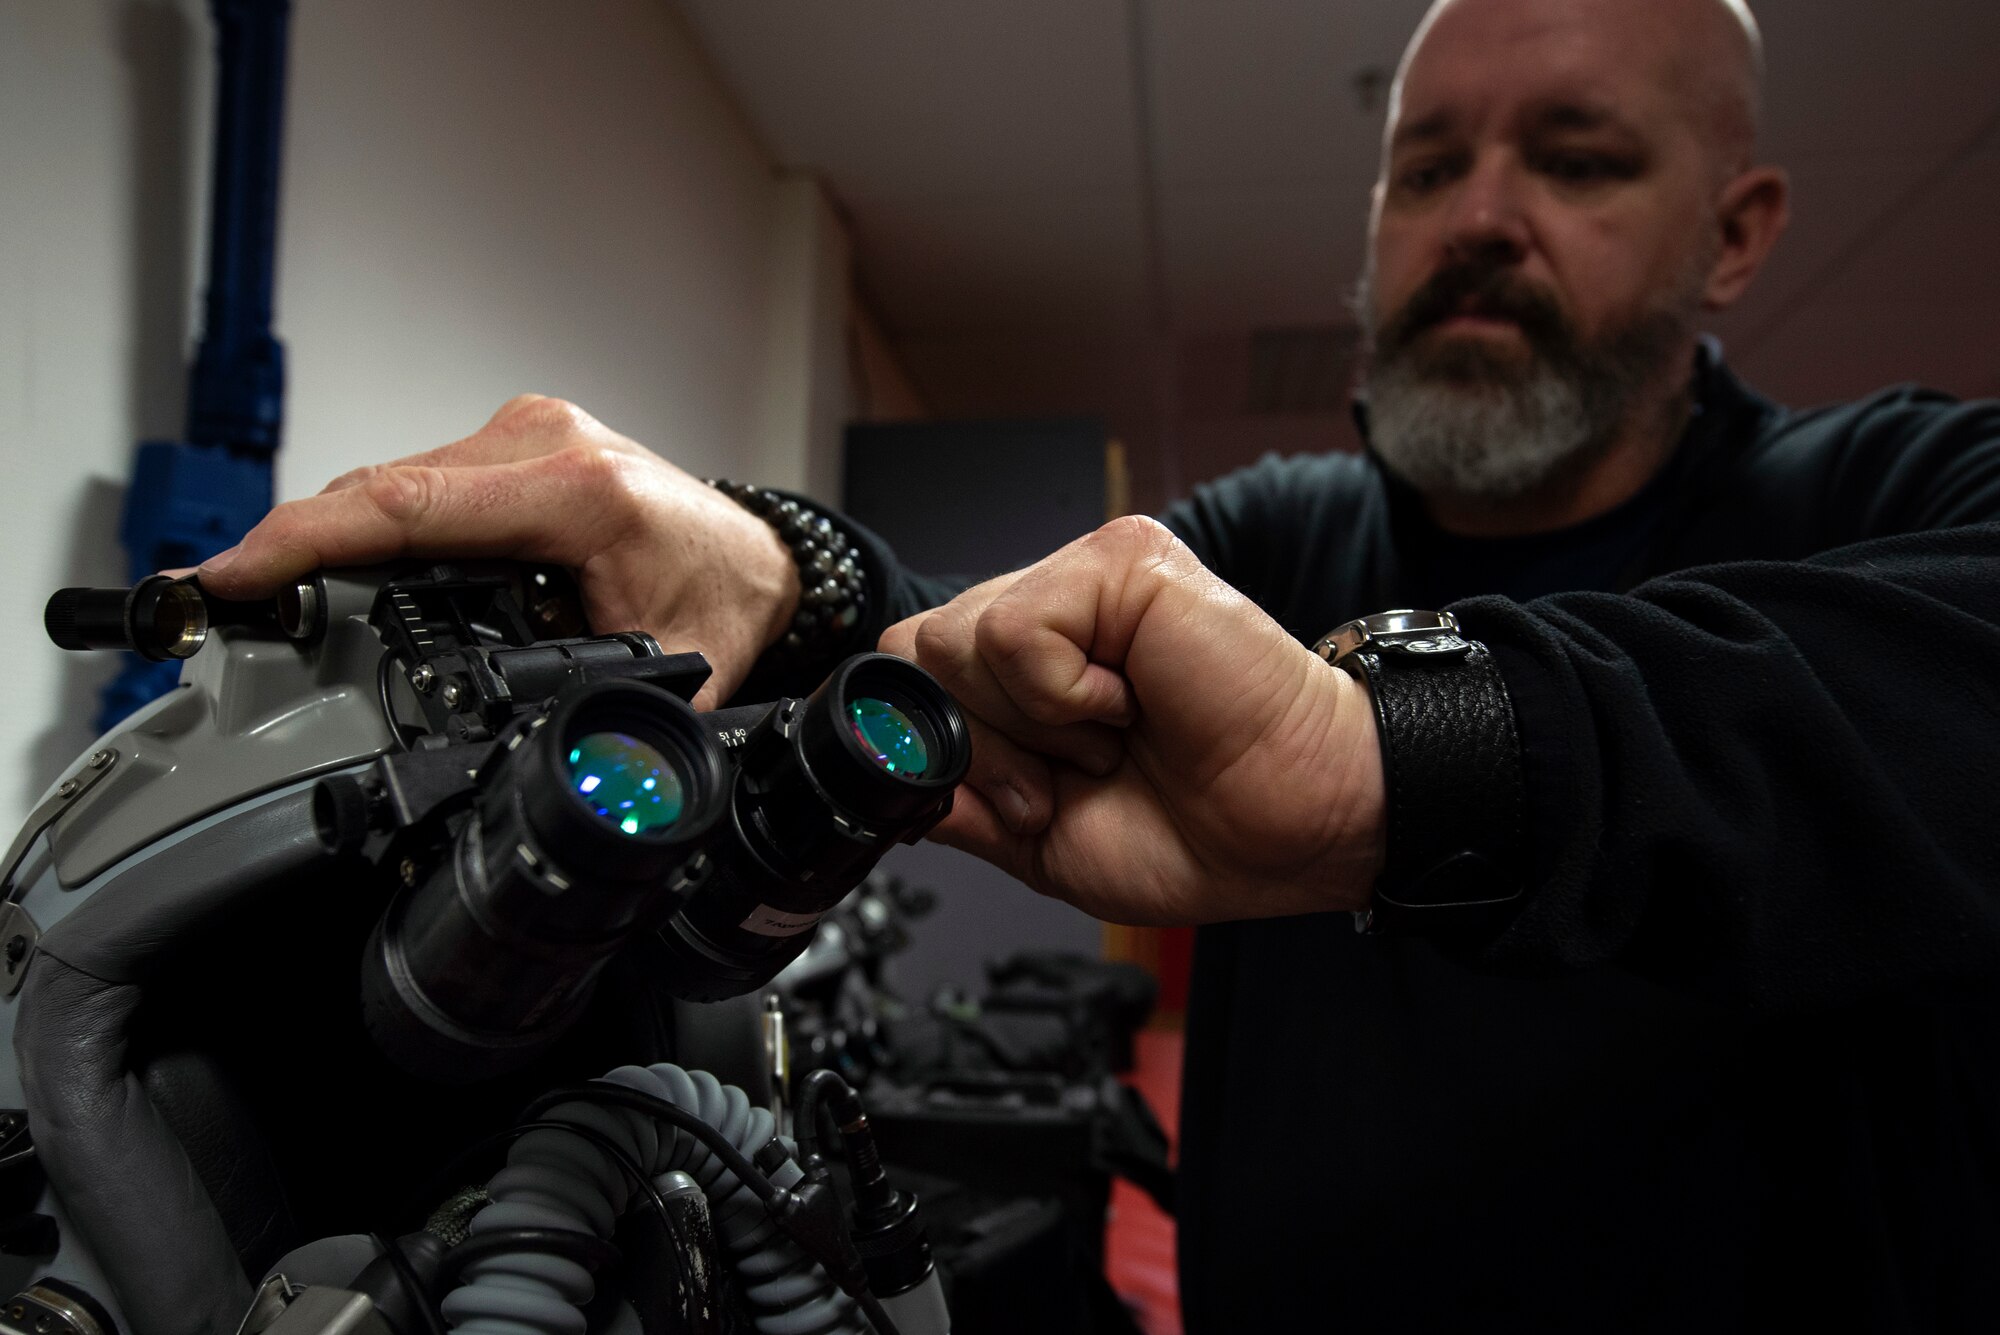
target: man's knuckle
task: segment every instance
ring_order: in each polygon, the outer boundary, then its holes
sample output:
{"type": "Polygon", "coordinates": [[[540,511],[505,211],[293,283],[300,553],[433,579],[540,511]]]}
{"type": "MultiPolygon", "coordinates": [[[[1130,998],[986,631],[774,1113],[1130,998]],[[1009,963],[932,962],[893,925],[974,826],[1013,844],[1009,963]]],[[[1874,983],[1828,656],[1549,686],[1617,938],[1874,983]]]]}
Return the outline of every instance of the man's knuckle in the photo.
{"type": "Polygon", "coordinates": [[[919,663],[929,669],[947,676],[956,670],[963,638],[958,629],[955,618],[943,612],[935,612],[922,620],[915,628],[911,638],[919,663]]]}
{"type": "Polygon", "coordinates": [[[1003,666],[1013,663],[1026,651],[1033,639],[1034,625],[1032,614],[1003,598],[988,606],[978,619],[974,632],[975,646],[980,656],[991,664],[1003,666]]]}
{"type": "Polygon", "coordinates": [[[520,393],[508,399],[495,414],[496,419],[510,419],[526,410],[531,405],[545,400],[548,396],[537,393],[520,393]]]}
{"type": "Polygon", "coordinates": [[[883,632],[878,641],[878,650],[911,660],[916,654],[916,628],[910,621],[893,624],[883,632]]]}
{"type": "Polygon", "coordinates": [[[522,435],[555,441],[567,440],[584,434],[596,424],[590,416],[574,403],[558,398],[543,396],[525,396],[511,402],[506,424],[510,429],[522,435]]]}
{"type": "Polygon", "coordinates": [[[1156,519],[1143,515],[1127,515],[1109,521],[1097,531],[1097,535],[1107,542],[1140,553],[1150,554],[1170,549],[1178,543],[1172,532],[1156,519]]]}
{"type": "Polygon", "coordinates": [[[334,478],[323,489],[324,493],[342,490],[362,483],[381,470],[382,465],[370,464],[351,469],[334,478]]]}
{"type": "Polygon", "coordinates": [[[440,470],[424,466],[405,465],[380,468],[359,484],[363,497],[381,514],[399,527],[414,527],[437,511],[443,487],[443,478],[440,470]]]}
{"type": "Polygon", "coordinates": [[[622,452],[603,442],[588,441],[571,445],[547,457],[545,465],[566,488],[591,498],[593,502],[614,511],[634,500],[635,492],[629,462],[622,452]]]}

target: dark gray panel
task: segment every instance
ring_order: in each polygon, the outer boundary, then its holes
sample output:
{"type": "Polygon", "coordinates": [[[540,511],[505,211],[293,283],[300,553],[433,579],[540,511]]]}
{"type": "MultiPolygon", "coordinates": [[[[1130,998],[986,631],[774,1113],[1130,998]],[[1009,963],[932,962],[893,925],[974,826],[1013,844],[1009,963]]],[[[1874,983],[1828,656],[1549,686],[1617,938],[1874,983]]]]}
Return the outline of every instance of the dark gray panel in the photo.
{"type": "Polygon", "coordinates": [[[1104,427],[1090,421],[856,424],[846,432],[844,511],[888,540],[908,566],[924,573],[958,573],[982,577],[1031,563],[1104,522],[1104,427]]]}
{"type": "Polygon", "coordinates": [[[984,989],[984,962],[1025,949],[1055,950],[1095,957],[1101,952],[1102,927],[1096,920],[1062,902],[1044,897],[992,866],[958,850],[927,842],[895,849],[881,862],[882,869],[910,883],[937,891],[936,908],[911,926],[911,948],[893,959],[887,975],[892,987],[914,1001],[925,1001],[941,986],[949,985],[976,994],[984,989]]]}
{"type": "MultiPolygon", "coordinates": [[[[905,563],[918,571],[984,576],[1029,564],[1104,522],[1105,429],[1092,421],[857,424],[847,431],[846,512],[888,540],[905,563]]],[[[976,991],[983,983],[983,961],[1024,949],[1053,949],[1096,955],[1102,945],[1100,924],[1066,905],[1044,898],[996,869],[954,850],[927,844],[895,849],[882,866],[912,882],[938,890],[938,908],[914,927],[912,947],[893,966],[892,978],[908,995],[920,999],[947,982],[976,991]]]]}

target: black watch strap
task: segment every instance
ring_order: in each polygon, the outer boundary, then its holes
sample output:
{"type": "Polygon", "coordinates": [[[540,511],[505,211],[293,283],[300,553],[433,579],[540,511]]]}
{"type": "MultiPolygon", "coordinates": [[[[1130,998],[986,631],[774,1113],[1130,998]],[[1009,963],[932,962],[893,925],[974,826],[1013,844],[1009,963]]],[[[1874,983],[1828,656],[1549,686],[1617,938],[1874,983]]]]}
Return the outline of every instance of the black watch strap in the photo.
{"type": "Polygon", "coordinates": [[[1388,806],[1387,861],[1370,910],[1357,916],[1357,929],[1456,934],[1488,932],[1499,926],[1524,889],[1526,868],[1521,750],[1510,697],[1489,650],[1479,642],[1448,633],[1409,643],[1370,643],[1338,661],[1370,686],[1381,738],[1388,806]]]}

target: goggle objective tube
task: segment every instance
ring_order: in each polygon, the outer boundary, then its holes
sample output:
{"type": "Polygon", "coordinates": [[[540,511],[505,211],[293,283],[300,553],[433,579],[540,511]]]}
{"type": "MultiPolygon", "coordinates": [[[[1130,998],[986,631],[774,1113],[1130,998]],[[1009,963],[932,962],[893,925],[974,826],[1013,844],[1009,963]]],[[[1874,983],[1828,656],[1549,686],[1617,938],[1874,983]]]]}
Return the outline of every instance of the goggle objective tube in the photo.
{"type": "Polygon", "coordinates": [[[376,1039],[393,1058],[419,1074],[474,1080],[517,1066],[544,1050],[582,1013],[603,967],[637,931],[656,925],[708,871],[704,850],[728,803],[727,763],[708,731],[685,703],[657,686],[612,680],[563,693],[552,710],[499,743],[478,777],[478,796],[446,857],[419,886],[396,895],[371,941],[364,970],[364,1002],[376,1039]]]}
{"type": "MultiPolygon", "coordinates": [[[[862,881],[894,843],[915,840],[946,814],[970,760],[969,730],[956,703],[930,675],[912,662],[872,653],[848,659],[809,697],[772,706],[734,749],[738,772],[730,796],[729,829],[735,838],[716,840],[713,871],[661,931],[680,964],[667,985],[686,1000],[719,1000],[759,988],[807,946],[821,917],[862,881]]],[[[733,733],[737,719],[711,714],[710,722],[733,733]]]]}

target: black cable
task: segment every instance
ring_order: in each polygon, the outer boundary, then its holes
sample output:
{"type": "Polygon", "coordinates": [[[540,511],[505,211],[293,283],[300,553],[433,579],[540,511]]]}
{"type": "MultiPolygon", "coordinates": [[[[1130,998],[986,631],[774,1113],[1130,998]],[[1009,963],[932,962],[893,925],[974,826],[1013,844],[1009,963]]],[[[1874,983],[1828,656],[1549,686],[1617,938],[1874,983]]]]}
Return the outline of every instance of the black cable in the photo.
{"type": "Polygon", "coordinates": [[[393,1246],[378,1233],[370,1232],[369,1237],[372,1242],[389,1261],[398,1281],[412,1301],[430,1335],[447,1335],[435,1307],[406,1256],[399,1245],[393,1246]]]}
{"type": "Polygon", "coordinates": [[[802,1082],[795,1125],[795,1137],[802,1160],[819,1153],[818,1146],[819,1127],[818,1115],[823,1089],[830,1085],[838,1086],[838,1092],[850,1096],[854,1095],[851,1085],[834,1070],[822,1067],[810,1072],[802,1082]]]}
{"type": "Polygon", "coordinates": [[[412,743],[405,733],[405,729],[421,734],[423,729],[415,725],[408,725],[400,722],[394,709],[390,672],[400,661],[394,651],[385,650],[378,661],[377,674],[378,703],[385,721],[400,751],[410,751],[412,743]]]}
{"type": "Polygon", "coordinates": [[[863,1290],[856,1298],[868,1320],[875,1326],[879,1335],[900,1335],[898,1328],[882,1306],[879,1299],[870,1290],[863,1290]]]}
{"type": "Polygon", "coordinates": [[[548,1228],[513,1228],[476,1234],[448,1250],[442,1258],[438,1277],[447,1291],[456,1284],[463,1271],[472,1264],[495,1255],[521,1249],[532,1249],[541,1253],[562,1256],[595,1271],[620,1260],[622,1255],[617,1247],[592,1233],[576,1230],[548,1228]]]}
{"type": "MultiPolygon", "coordinates": [[[[689,1132],[709,1148],[742,1183],[751,1189],[783,1228],[788,1222],[780,1207],[792,1196],[756,1167],[725,1134],[690,1109],[612,1081],[592,1081],[584,1085],[553,1091],[531,1102],[523,1112],[523,1117],[539,1117],[565,1102],[576,1101],[627,1108],[659,1118],[689,1132]]],[[[849,1284],[837,1280],[844,1269],[839,1258],[822,1254],[788,1226],[785,1233],[859,1306],[880,1335],[901,1335],[866,1283],[865,1276],[857,1276],[849,1284]]],[[[851,1088],[841,1081],[844,1092],[851,1096],[851,1088]]]]}

